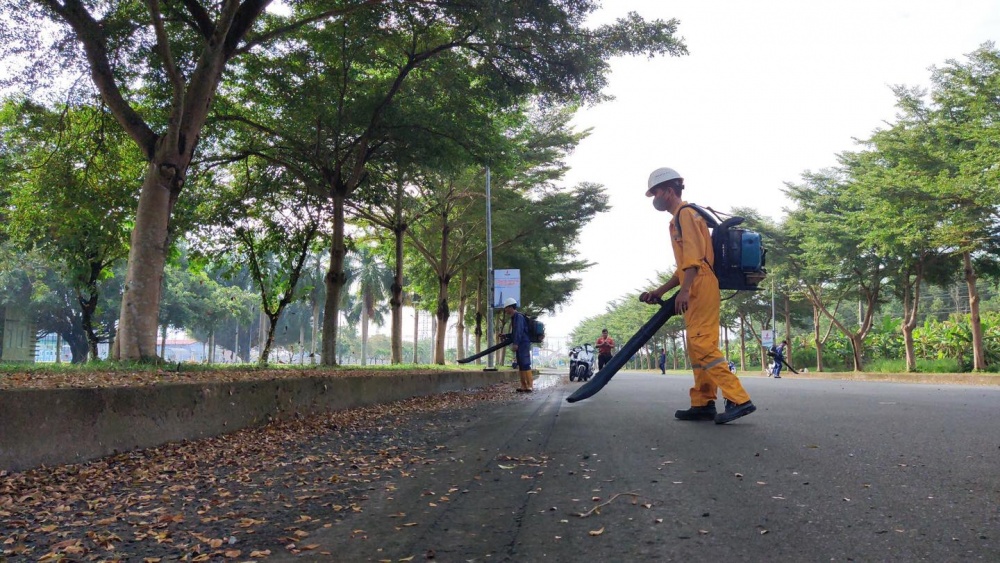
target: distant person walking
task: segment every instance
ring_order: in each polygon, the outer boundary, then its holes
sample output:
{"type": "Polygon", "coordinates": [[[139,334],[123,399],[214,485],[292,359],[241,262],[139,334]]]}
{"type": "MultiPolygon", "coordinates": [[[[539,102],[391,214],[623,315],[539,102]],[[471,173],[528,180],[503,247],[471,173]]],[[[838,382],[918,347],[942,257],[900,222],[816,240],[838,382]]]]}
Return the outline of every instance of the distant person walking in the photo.
{"type": "Polygon", "coordinates": [[[602,335],[596,340],[596,347],[599,351],[598,360],[598,370],[603,369],[607,362],[611,359],[615,345],[614,339],[610,337],[606,328],[602,330],[602,335]]]}
{"type": "Polygon", "coordinates": [[[658,360],[658,365],[661,370],[661,374],[665,374],[665,370],[666,360],[665,350],[661,347],[658,360]]]}

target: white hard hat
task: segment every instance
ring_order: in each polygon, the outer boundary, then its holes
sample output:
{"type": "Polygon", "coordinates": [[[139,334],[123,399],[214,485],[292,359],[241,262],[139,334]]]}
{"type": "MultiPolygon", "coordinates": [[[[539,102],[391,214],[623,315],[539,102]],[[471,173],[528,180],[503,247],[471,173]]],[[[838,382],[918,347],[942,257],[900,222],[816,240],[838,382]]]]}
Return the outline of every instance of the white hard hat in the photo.
{"type": "Polygon", "coordinates": [[[507,306],[512,306],[517,307],[518,303],[517,304],[517,300],[512,297],[509,297],[505,299],[503,304],[505,309],[507,306]]]}
{"type": "Polygon", "coordinates": [[[664,167],[654,170],[649,176],[646,195],[648,197],[652,196],[652,188],[664,182],[677,179],[684,180],[677,171],[671,168],[664,167]]]}

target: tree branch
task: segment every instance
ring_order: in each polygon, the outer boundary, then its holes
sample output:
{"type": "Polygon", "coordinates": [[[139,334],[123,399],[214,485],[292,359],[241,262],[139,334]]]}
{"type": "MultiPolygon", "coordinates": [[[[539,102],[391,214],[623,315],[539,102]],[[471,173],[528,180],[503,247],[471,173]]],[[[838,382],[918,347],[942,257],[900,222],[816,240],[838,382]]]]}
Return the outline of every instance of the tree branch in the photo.
{"type": "Polygon", "coordinates": [[[183,107],[184,87],[184,79],[174,62],[169,41],[163,23],[159,0],[147,0],[147,5],[149,9],[157,41],[157,50],[163,60],[165,71],[172,86],[173,108],[174,117],[178,117],[179,108],[183,107]]]}
{"type": "Polygon", "coordinates": [[[143,119],[124,98],[116,81],[108,56],[108,49],[102,31],[101,25],[94,19],[80,0],[65,0],[63,4],[56,0],[40,0],[43,4],[61,17],[70,25],[84,49],[91,71],[92,80],[114,116],[126,132],[137,144],[147,159],[152,159],[158,137],[143,119]]]}
{"type": "Polygon", "coordinates": [[[368,0],[364,3],[348,7],[325,11],[320,13],[271,30],[246,40],[243,46],[236,50],[233,54],[238,55],[244,54],[256,47],[283,35],[287,34],[307,25],[328,18],[339,16],[344,16],[356,11],[375,5],[382,4],[385,0],[368,0]]]}
{"type": "Polygon", "coordinates": [[[202,35],[205,40],[209,40],[214,34],[216,29],[215,25],[212,21],[210,16],[201,4],[196,0],[183,0],[183,3],[194,20],[196,30],[202,35]]]}

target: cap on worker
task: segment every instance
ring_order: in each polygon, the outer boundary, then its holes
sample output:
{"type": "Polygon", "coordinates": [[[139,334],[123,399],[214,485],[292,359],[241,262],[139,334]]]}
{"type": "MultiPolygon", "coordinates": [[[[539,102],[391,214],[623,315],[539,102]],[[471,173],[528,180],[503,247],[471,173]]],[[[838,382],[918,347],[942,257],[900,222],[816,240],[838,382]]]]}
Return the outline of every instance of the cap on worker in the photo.
{"type": "Polygon", "coordinates": [[[679,180],[683,181],[683,179],[677,171],[668,167],[662,167],[653,171],[650,175],[648,180],[646,196],[649,197],[653,195],[652,190],[659,185],[672,180],[679,180]]]}
{"type": "Polygon", "coordinates": [[[511,306],[515,307],[516,308],[518,304],[516,299],[512,297],[509,297],[505,299],[503,304],[505,308],[511,306]]]}

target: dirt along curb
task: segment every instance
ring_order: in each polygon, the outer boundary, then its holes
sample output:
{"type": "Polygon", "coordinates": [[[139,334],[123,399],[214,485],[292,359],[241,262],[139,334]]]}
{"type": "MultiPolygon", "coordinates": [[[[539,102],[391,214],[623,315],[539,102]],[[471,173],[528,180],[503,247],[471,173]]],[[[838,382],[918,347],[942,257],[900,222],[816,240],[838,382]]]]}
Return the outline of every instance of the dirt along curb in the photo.
{"type": "Polygon", "coordinates": [[[516,381],[516,371],[429,371],[393,374],[343,376],[331,375],[245,381],[174,383],[140,386],[39,389],[0,389],[0,410],[4,419],[0,427],[0,470],[18,471],[39,466],[81,462],[122,452],[151,447],[173,441],[190,440],[219,435],[278,419],[377,404],[415,397],[488,386],[496,383],[516,381]]]}

